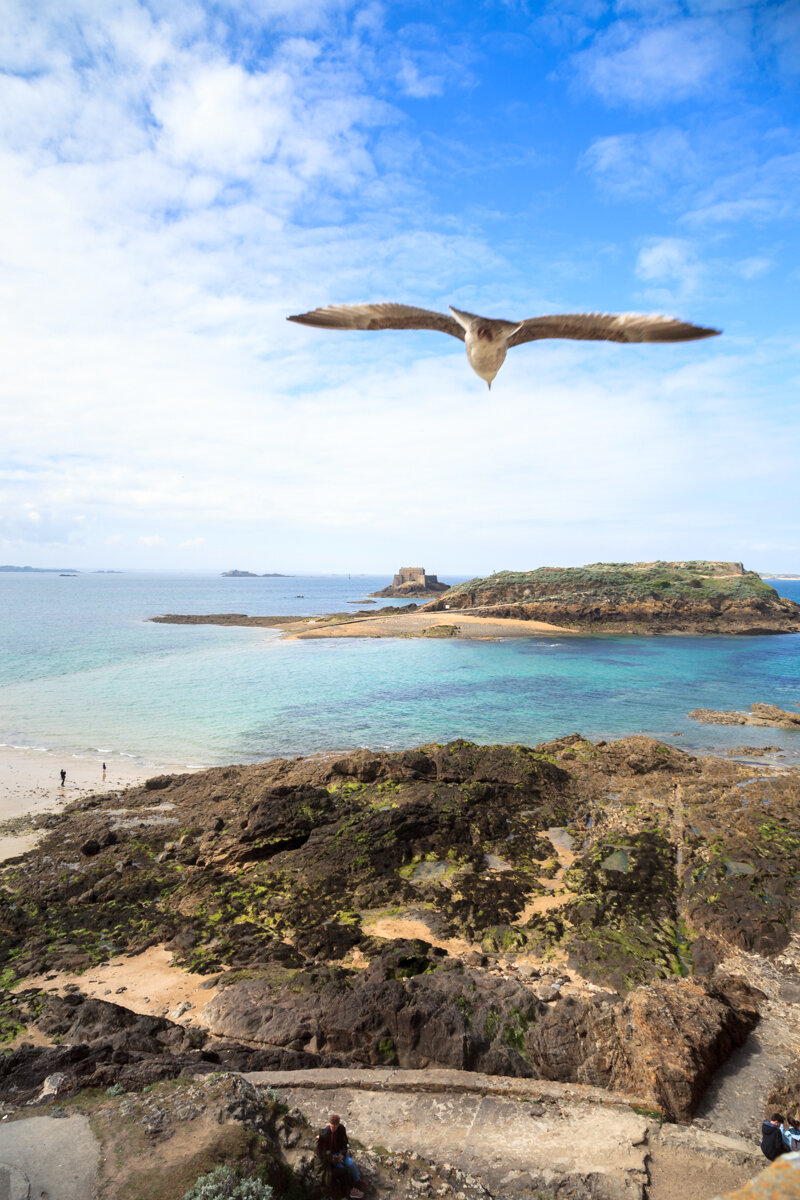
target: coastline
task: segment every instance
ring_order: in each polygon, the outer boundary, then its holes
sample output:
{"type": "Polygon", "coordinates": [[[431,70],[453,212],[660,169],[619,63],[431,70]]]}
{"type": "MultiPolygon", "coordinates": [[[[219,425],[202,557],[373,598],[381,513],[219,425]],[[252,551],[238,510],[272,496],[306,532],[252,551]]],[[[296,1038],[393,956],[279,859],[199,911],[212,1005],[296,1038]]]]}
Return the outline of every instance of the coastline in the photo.
{"type": "Polygon", "coordinates": [[[77,753],[52,749],[0,746],[0,861],[22,854],[36,845],[40,835],[30,827],[30,819],[56,810],[78,799],[122,790],[140,784],[155,775],[163,773],[186,773],[191,769],[177,764],[157,764],[115,754],[106,755],[107,768],[104,780],[102,769],[103,756],[99,753],[77,753]],[[67,774],[64,786],[60,786],[59,773],[63,767],[67,774]]]}

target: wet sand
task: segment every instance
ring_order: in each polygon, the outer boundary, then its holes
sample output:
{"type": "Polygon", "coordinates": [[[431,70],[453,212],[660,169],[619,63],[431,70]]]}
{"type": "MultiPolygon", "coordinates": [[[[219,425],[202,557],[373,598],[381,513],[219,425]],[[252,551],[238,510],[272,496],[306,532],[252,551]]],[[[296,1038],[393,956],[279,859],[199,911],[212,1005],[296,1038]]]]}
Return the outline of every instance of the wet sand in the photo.
{"type": "Polygon", "coordinates": [[[425,636],[424,631],[443,626],[457,627],[454,636],[461,638],[494,640],[503,638],[538,637],[545,635],[573,635],[577,631],[534,620],[506,619],[476,616],[457,611],[447,612],[419,612],[381,616],[380,614],[331,621],[324,618],[309,618],[283,626],[285,639],[304,639],[346,637],[388,638],[425,636]]]}
{"type": "Polygon", "coordinates": [[[156,774],[186,772],[187,768],[176,764],[160,765],[118,755],[107,755],[105,777],[102,769],[103,757],[99,754],[80,755],[52,750],[0,747],[0,861],[25,852],[36,844],[39,836],[28,828],[28,818],[54,811],[75,800],[91,795],[121,790],[141,783],[156,774]],[[61,786],[59,773],[62,768],[66,771],[65,785],[61,786]]]}

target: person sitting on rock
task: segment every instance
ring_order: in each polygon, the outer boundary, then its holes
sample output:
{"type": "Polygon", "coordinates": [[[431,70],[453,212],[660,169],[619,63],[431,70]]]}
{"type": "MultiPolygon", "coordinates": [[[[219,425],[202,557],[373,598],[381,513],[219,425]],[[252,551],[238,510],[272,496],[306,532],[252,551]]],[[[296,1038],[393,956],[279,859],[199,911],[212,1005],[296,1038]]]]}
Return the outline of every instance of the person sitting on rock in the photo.
{"type": "Polygon", "coordinates": [[[783,1141],[788,1152],[800,1151],[800,1129],[797,1118],[788,1117],[780,1126],[783,1141]]]}
{"type": "Polygon", "coordinates": [[[360,1200],[364,1193],[359,1187],[361,1180],[359,1170],[349,1152],[348,1139],[345,1127],[341,1122],[339,1114],[331,1112],[327,1125],[319,1132],[317,1140],[317,1155],[323,1167],[330,1170],[331,1177],[335,1182],[346,1185],[347,1175],[353,1183],[349,1193],[351,1200],[360,1200]]]}
{"type": "Polygon", "coordinates": [[[762,1126],[761,1151],[772,1162],[779,1156],[787,1152],[787,1148],[782,1131],[784,1117],[776,1112],[772,1117],[764,1120],[762,1126]]]}

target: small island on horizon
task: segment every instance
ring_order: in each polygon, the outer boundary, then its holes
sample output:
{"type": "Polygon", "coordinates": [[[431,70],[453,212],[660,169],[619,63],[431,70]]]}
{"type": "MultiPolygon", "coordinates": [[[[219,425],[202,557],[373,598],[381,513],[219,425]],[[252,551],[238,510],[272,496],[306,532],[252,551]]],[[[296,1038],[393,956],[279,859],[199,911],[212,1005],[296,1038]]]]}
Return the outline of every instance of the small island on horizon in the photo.
{"type": "Polygon", "coordinates": [[[68,567],[48,568],[10,565],[0,565],[0,572],[9,573],[23,573],[27,574],[38,573],[62,574],[66,573],[73,574],[79,573],[77,569],[68,567]]]}
{"type": "Polygon", "coordinates": [[[242,578],[292,578],[293,576],[286,575],[277,572],[257,573],[235,569],[221,572],[221,577],[242,578]]]}

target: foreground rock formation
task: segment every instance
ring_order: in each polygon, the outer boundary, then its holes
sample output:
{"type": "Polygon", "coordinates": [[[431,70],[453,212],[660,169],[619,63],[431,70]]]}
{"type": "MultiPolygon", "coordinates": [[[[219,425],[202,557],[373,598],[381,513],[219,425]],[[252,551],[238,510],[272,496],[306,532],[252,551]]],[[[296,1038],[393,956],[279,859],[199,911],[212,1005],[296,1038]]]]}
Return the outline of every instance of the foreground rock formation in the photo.
{"type": "Polygon", "coordinates": [[[719,966],[733,946],[770,956],[787,946],[798,897],[800,823],[797,774],[688,755],[645,737],[593,744],[576,735],[533,748],[455,742],[391,754],[366,751],[152,779],[143,788],[94,798],[40,820],[46,836],[36,852],[6,865],[0,877],[0,956],[7,965],[0,1013],[9,1034],[34,1030],[40,1045],[21,1046],[0,1058],[0,1092],[21,1102],[36,1097],[52,1074],[66,1075],[67,1087],[139,1085],[190,1071],[364,1065],[449,1068],[594,1085],[634,1094],[679,1121],[689,1119],[715,1072],[758,1020],[759,993],[719,966]],[[87,1001],[76,974],[72,994],[50,996],[45,982],[18,992],[26,977],[76,971],[163,943],[189,969],[213,974],[203,1012],[156,1017],[131,1014],[118,995],[87,1001]]]}
{"type": "Polygon", "coordinates": [[[715,633],[744,634],[800,632],[800,605],[781,597],[754,572],[744,570],[741,563],[694,562],[598,563],[579,568],[541,568],[528,572],[502,572],[454,586],[445,597],[426,606],[430,611],[467,610],[477,615],[538,620],[591,632],[636,633],[715,633]]]}

